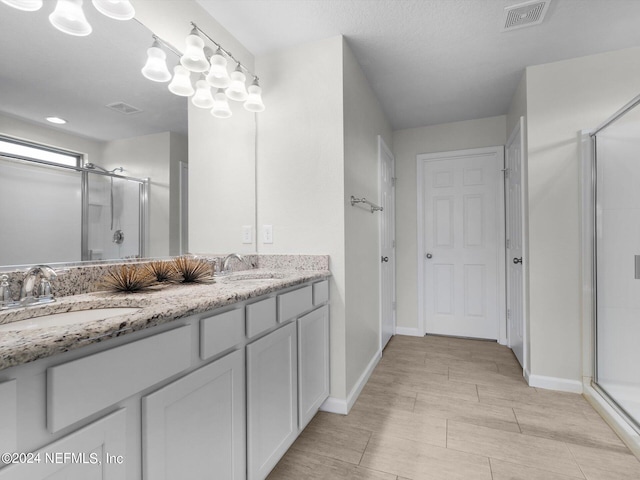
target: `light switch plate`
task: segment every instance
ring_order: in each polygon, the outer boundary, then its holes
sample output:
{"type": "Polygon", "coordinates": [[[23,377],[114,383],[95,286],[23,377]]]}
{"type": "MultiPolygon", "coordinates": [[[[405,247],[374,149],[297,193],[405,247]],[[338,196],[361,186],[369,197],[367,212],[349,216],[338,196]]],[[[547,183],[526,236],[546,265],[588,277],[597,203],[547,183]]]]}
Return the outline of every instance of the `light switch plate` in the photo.
{"type": "Polygon", "coordinates": [[[242,226],[242,243],[245,244],[251,244],[252,242],[252,226],[250,225],[246,225],[242,226]]]}
{"type": "Polygon", "coordinates": [[[272,225],[263,225],[263,243],[266,244],[273,244],[273,232],[272,225]]]}

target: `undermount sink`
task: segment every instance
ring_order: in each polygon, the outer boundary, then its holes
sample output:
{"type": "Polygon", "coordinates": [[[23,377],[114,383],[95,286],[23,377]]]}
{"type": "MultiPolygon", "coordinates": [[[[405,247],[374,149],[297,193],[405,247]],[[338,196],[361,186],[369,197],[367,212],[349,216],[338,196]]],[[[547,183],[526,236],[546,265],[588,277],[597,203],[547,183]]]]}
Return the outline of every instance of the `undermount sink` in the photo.
{"type": "Polygon", "coordinates": [[[225,276],[219,277],[224,281],[249,281],[272,280],[277,280],[285,278],[285,274],[277,272],[239,272],[225,276]]]}
{"type": "Polygon", "coordinates": [[[0,331],[19,331],[53,327],[57,327],[97,320],[100,320],[122,315],[129,314],[140,310],[139,308],[133,307],[120,307],[118,308],[101,308],[50,314],[0,325],[0,331]]]}

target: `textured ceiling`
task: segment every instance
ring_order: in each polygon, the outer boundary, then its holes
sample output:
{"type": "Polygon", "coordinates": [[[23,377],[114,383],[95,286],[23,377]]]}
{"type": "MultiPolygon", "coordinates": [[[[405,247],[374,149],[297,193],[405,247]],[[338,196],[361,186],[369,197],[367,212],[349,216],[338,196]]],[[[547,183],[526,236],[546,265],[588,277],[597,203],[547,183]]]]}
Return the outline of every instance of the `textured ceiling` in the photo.
{"type": "Polygon", "coordinates": [[[540,25],[501,33],[504,7],[523,2],[508,0],[196,0],[256,56],[340,34],[344,35],[363,69],[395,130],[505,114],[513,94],[526,66],[539,64],[640,45],[640,0],[552,0],[545,21],[540,25]]]}

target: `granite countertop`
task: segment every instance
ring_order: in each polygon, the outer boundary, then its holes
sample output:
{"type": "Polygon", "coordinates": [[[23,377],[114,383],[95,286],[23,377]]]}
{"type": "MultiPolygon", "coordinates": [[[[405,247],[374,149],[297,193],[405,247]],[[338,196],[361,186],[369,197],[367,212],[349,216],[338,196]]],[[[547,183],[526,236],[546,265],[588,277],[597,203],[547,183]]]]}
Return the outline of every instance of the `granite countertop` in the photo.
{"type": "Polygon", "coordinates": [[[98,292],[62,297],[51,304],[0,311],[0,325],[56,313],[102,308],[129,307],[139,308],[137,312],[58,327],[37,328],[26,330],[0,332],[0,370],[124,335],[182,318],[270,293],[285,288],[310,281],[324,279],[332,274],[327,270],[270,270],[254,269],[218,278],[207,283],[158,285],[142,292],[128,293],[98,292]]]}

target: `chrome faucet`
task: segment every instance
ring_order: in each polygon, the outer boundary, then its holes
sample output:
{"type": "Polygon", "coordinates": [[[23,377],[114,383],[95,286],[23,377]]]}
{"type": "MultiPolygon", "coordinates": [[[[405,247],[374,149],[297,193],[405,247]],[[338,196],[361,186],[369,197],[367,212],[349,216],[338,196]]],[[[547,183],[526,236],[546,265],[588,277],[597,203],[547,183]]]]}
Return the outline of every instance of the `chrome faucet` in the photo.
{"type": "Polygon", "coordinates": [[[222,274],[226,273],[229,267],[229,264],[232,259],[235,259],[246,264],[244,257],[241,255],[236,253],[232,253],[228,255],[222,260],[221,266],[221,270],[220,273],[222,274]]]}
{"type": "Polygon", "coordinates": [[[37,265],[28,269],[24,275],[23,281],[21,289],[19,302],[21,306],[37,303],[49,303],[54,301],[50,281],[55,280],[57,276],[56,272],[50,267],[46,265],[37,265]],[[37,292],[37,299],[34,295],[34,292],[37,280],[40,275],[41,279],[37,292]]]}

